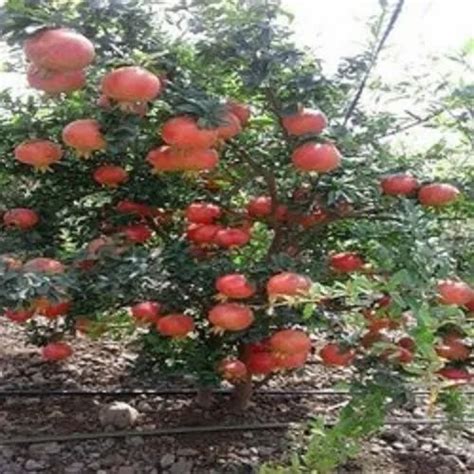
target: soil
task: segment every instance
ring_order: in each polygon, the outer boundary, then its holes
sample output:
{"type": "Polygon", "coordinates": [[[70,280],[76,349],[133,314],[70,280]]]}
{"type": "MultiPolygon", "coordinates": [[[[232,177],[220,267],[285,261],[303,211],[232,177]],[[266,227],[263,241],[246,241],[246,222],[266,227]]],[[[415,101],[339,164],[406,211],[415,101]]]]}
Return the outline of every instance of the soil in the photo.
{"type": "MultiPolygon", "coordinates": [[[[97,432],[112,429],[101,425],[98,414],[104,406],[114,401],[124,401],[139,411],[139,418],[133,430],[150,430],[168,427],[251,424],[280,422],[299,423],[287,429],[254,431],[204,433],[157,437],[149,436],[13,445],[0,445],[0,474],[30,473],[67,474],[179,474],[256,473],[263,462],[287,459],[304,436],[304,426],[300,423],[311,416],[335,414],[345,398],[338,396],[274,396],[256,393],[247,411],[239,414],[229,410],[229,395],[216,394],[210,409],[199,408],[191,395],[159,396],[155,395],[105,396],[0,397],[0,438],[97,432]]],[[[177,386],[177,382],[156,380],[154,374],[138,379],[131,370],[135,356],[123,342],[76,340],[74,357],[60,365],[42,362],[36,347],[24,345],[24,336],[19,328],[2,320],[0,327],[0,390],[22,389],[115,390],[145,387],[165,388],[177,386]]],[[[406,426],[388,426],[376,437],[367,442],[358,456],[339,469],[339,473],[390,474],[394,473],[421,474],[450,474],[474,472],[474,425],[469,425],[453,434],[440,425],[414,425],[406,426]]],[[[346,370],[330,370],[313,362],[303,371],[270,383],[267,389],[329,389],[348,377],[346,370]]],[[[426,416],[421,402],[393,415],[421,419],[426,416]]],[[[182,382],[182,387],[191,387],[182,382]]]]}

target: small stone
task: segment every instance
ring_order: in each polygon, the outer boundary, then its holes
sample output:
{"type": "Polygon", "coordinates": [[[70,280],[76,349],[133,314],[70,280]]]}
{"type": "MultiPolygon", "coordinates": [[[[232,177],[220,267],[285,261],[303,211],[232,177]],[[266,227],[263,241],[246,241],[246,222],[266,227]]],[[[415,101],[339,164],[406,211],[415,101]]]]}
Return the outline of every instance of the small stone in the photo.
{"type": "Polygon", "coordinates": [[[79,462],[75,462],[70,465],[64,468],[64,474],[81,474],[84,470],[84,463],[79,462]]]}
{"type": "Polygon", "coordinates": [[[170,453],[167,453],[161,457],[160,464],[162,468],[166,468],[172,465],[175,461],[175,455],[170,453]]]}
{"type": "Polygon", "coordinates": [[[189,460],[185,460],[184,458],[180,458],[177,462],[172,465],[169,470],[170,474],[191,474],[192,470],[193,463],[189,460]]]}
{"type": "Polygon", "coordinates": [[[134,446],[140,446],[144,444],[144,440],[143,437],[139,436],[133,436],[129,438],[126,440],[127,444],[134,446]]]}
{"type": "Polygon", "coordinates": [[[137,405],[137,409],[141,412],[152,412],[153,410],[153,409],[150,404],[146,401],[140,401],[137,405]]]}
{"type": "Polygon", "coordinates": [[[123,466],[118,469],[117,474],[135,474],[136,472],[134,468],[130,466],[123,466]]]}
{"type": "Polygon", "coordinates": [[[181,448],[176,451],[176,454],[179,456],[185,456],[189,457],[196,456],[199,454],[199,451],[195,449],[189,448],[181,448]]]}
{"type": "Polygon", "coordinates": [[[427,452],[431,452],[432,450],[432,445],[428,443],[424,443],[422,444],[420,449],[423,451],[427,452]]]}
{"type": "Polygon", "coordinates": [[[403,451],[405,450],[405,447],[403,443],[399,442],[395,442],[394,444],[393,442],[393,447],[398,450],[403,451]]]}
{"type": "Polygon", "coordinates": [[[25,463],[24,467],[26,471],[32,471],[41,470],[45,468],[44,464],[35,460],[31,459],[30,459],[25,463]]]}
{"type": "Polygon", "coordinates": [[[124,402],[115,401],[105,406],[100,410],[99,419],[103,426],[112,426],[123,429],[134,425],[139,417],[139,413],[136,409],[124,402]]]}
{"type": "Polygon", "coordinates": [[[264,456],[268,456],[272,455],[275,451],[275,449],[271,447],[259,447],[258,450],[259,454],[264,456]]]}

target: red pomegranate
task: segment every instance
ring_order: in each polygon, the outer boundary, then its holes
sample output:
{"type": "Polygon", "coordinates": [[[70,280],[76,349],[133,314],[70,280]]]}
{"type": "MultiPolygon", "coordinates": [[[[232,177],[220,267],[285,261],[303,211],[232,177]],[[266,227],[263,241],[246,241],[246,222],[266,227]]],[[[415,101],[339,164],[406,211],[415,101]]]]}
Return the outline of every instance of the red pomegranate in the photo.
{"type": "Polygon", "coordinates": [[[63,301],[56,303],[48,303],[38,310],[39,314],[40,314],[50,319],[54,319],[60,316],[66,315],[70,310],[72,306],[71,302],[67,300],[63,301]]]}
{"type": "Polygon", "coordinates": [[[404,196],[412,194],[418,187],[419,183],[417,179],[410,174],[406,173],[398,173],[387,176],[381,180],[381,186],[383,193],[388,195],[399,196],[404,196]]]}
{"type": "Polygon", "coordinates": [[[219,125],[217,129],[218,138],[222,140],[227,140],[234,137],[241,132],[241,123],[237,116],[230,112],[227,112],[222,118],[219,125]]]}
{"type": "Polygon", "coordinates": [[[289,115],[283,116],[282,120],[282,124],[284,128],[289,135],[298,136],[309,134],[318,134],[322,132],[327,125],[327,118],[321,111],[310,109],[302,109],[297,112],[289,115]]]}
{"type": "Polygon", "coordinates": [[[332,255],[330,258],[330,265],[333,270],[340,272],[347,273],[357,271],[363,268],[364,264],[363,260],[357,253],[353,252],[343,252],[332,255]]]}
{"type": "Polygon", "coordinates": [[[442,343],[438,344],[435,349],[437,354],[441,357],[450,360],[465,360],[469,358],[470,354],[470,348],[459,339],[449,338],[448,339],[444,338],[442,343]]]}
{"type": "Polygon", "coordinates": [[[418,193],[418,199],[423,206],[439,207],[447,205],[457,200],[460,194],[459,189],[452,185],[443,183],[432,183],[434,184],[425,185],[421,187],[418,193]]]}
{"type": "Polygon", "coordinates": [[[279,355],[293,354],[305,352],[308,353],[311,349],[311,343],[310,339],[306,333],[300,330],[290,329],[284,329],[273,334],[269,340],[269,345],[273,352],[279,355]]]}
{"type": "Polygon", "coordinates": [[[4,213],[3,220],[4,224],[7,226],[15,227],[22,230],[27,230],[31,229],[37,225],[39,221],[39,217],[37,213],[31,209],[23,208],[16,208],[8,211],[4,213]]]}
{"type": "Polygon", "coordinates": [[[161,318],[156,322],[156,326],[159,333],[166,336],[177,338],[181,338],[186,336],[194,330],[194,322],[192,317],[186,315],[180,314],[170,314],[161,318]]]}
{"type": "Polygon", "coordinates": [[[222,227],[216,225],[210,224],[192,224],[188,226],[186,235],[187,239],[197,244],[210,244],[214,243],[215,237],[217,233],[222,227]]]}
{"type": "Polygon", "coordinates": [[[14,152],[16,160],[22,163],[32,166],[41,171],[47,170],[49,166],[57,162],[61,159],[63,152],[60,146],[50,141],[46,140],[35,139],[25,141],[16,147],[14,152]]]}
{"type": "Polygon", "coordinates": [[[219,277],[216,282],[216,288],[219,293],[229,298],[238,299],[245,299],[250,297],[254,294],[256,290],[254,286],[247,279],[244,275],[236,273],[232,273],[234,274],[229,274],[219,277]]]}
{"type": "Polygon", "coordinates": [[[165,146],[149,151],[146,159],[152,166],[155,172],[197,171],[211,170],[219,163],[219,157],[216,151],[212,149],[177,149],[173,147],[165,146]]]}
{"type": "Polygon", "coordinates": [[[102,185],[108,187],[112,188],[117,187],[128,180],[128,174],[125,169],[119,166],[115,165],[103,165],[96,169],[93,174],[93,178],[97,183],[102,185]]]}
{"type": "Polygon", "coordinates": [[[182,170],[182,166],[181,159],[179,155],[177,155],[176,150],[172,147],[167,146],[164,146],[151,150],[146,157],[146,161],[151,164],[155,172],[169,172],[178,171],[182,170]]]}
{"type": "Polygon", "coordinates": [[[339,167],[341,163],[341,156],[337,148],[331,144],[322,144],[310,142],[299,146],[294,151],[292,155],[292,161],[295,167],[300,170],[309,172],[314,171],[320,173],[324,173],[329,172],[339,167]]]}
{"type": "Polygon", "coordinates": [[[306,229],[310,228],[323,222],[328,218],[328,214],[321,208],[315,208],[310,214],[299,216],[297,217],[297,221],[299,225],[306,229]]]}
{"type": "Polygon", "coordinates": [[[437,372],[437,374],[446,379],[458,381],[469,381],[473,379],[474,375],[469,373],[466,369],[462,368],[448,367],[444,367],[437,372]]]}
{"type": "Polygon", "coordinates": [[[101,88],[104,95],[126,106],[130,106],[137,102],[146,102],[151,101],[157,97],[161,91],[161,83],[159,78],[152,73],[140,67],[131,66],[116,69],[106,74],[102,80],[101,88]]]}
{"type": "Polygon", "coordinates": [[[42,356],[44,360],[51,361],[60,361],[65,359],[69,357],[73,354],[73,350],[67,343],[61,342],[51,342],[42,348],[42,356]]]}
{"type": "Polygon", "coordinates": [[[156,323],[158,319],[161,308],[160,302],[153,301],[144,301],[131,306],[131,312],[132,316],[137,322],[142,323],[156,323]]]}
{"type": "Polygon", "coordinates": [[[474,297],[464,305],[469,312],[474,312],[474,297]]]}
{"type": "Polygon", "coordinates": [[[401,338],[397,341],[397,345],[406,349],[410,351],[410,352],[414,352],[416,348],[416,342],[410,337],[406,336],[401,338]]]}
{"type": "Polygon", "coordinates": [[[27,261],[23,266],[23,272],[33,272],[53,274],[64,273],[65,267],[62,263],[57,260],[49,258],[42,257],[38,257],[27,261]]]}
{"type": "Polygon", "coordinates": [[[147,225],[141,224],[134,224],[122,228],[121,233],[124,235],[128,242],[140,244],[144,243],[150,239],[153,235],[151,229],[147,225]]]}
{"type": "Polygon", "coordinates": [[[121,214],[135,214],[139,216],[146,217],[153,217],[161,214],[159,210],[155,209],[148,205],[141,203],[136,202],[129,200],[123,200],[118,202],[114,209],[121,214]]]}
{"type": "Polygon", "coordinates": [[[245,360],[245,364],[249,373],[255,375],[267,375],[274,371],[277,367],[277,361],[275,357],[272,353],[266,352],[255,352],[249,353],[245,360]]]}
{"type": "Polygon", "coordinates": [[[366,349],[368,349],[374,345],[375,343],[382,342],[388,342],[388,341],[387,337],[380,332],[376,331],[375,332],[370,330],[369,331],[365,333],[362,337],[360,341],[362,346],[366,349]]]}
{"type": "Polygon", "coordinates": [[[272,201],[271,197],[267,196],[257,196],[259,197],[252,198],[247,205],[247,209],[248,213],[251,217],[260,218],[265,217],[270,215],[272,210],[272,201]]]}
{"type": "Polygon", "coordinates": [[[188,206],[186,210],[186,216],[187,220],[193,223],[204,224],[212,224],[215,220],[219,218],[221,214],[221,210],[219,206],[213,204],[200,202],[202,203],[193,203],[188,206]]]}
{"type": "Polygon", "coordinates": [[[71,122],[63,129],[62,138],[65,144],[73,148],[77,151],[78,156],[86,158],[91,156],[92,152],[102,150],[105,148],[106,144],[105,140],[101,132],[99,123],[93,119],[82,119],[71,122]]]}
{"type": "Polygon", "coordinates": [[[399,347],[391,347],[386,350],[381,354],[382,358],[387,360],[393,363],[406,364],[412,362],[414,356],[412,351],[408,350],[407,348],[398,346],[399,347]]]}
{"type": "Polygon", "coordinates": [[[283,272],[273,276],[268,280],[267,287],[267,292],[270,298],[290,296],[291,297],[307,295],[311,287],[311,280],[305,276],[290,272],[283,272]]]}
{"type": "Polygon", "coordinates": [[[43,29],[36,33],[31,37],[25,41],[24,50],[27,59],[40,68],[55,71],[74,71],[82,69],[92,63],[95,55],[94,45],[85,37],[77,32],[62,28],[57,29],[43,29]]]}
{"type": "Polygon", "coordinates": [[[229,112],[236,116],[239,120],[242,126],[246,125],[250,117],[251,113],[250,109],[248,105],[233,101],[228,101],[227,105],[229,112]]]}
{"type": "Polygon", "coordinates": [[[336,343],[327,343],[320,351],[320,356],[325,364],[329,365],[340,366],[347,366],[352,362],[355,357],[355,351],[351,349],[342,347],[336,343]]]}
{"type": "Polygon", "coordinates": [[[31,319],[34,313],[34,311],[30,309],[20,309],[16,310],[10,309],[6,309],[5,312],[5,317],[9,319],[11,321],[20,324],[22,324],[31,319]]]}
{"type": "Polygon", "coordinates": [[[242,381],[246,379],[247,375],[247,368],[245,364],[241,361],[237,359],[233,358],[229,358],[221,361],[218,366],[218,373],[226,380],[233,383],[242,381]]]}
{"type": "Polygon", "coordinates": [[[438,293],[440,302],[444,304],[453,305],[457,305],[461,306],[464,305],[474,298],[474,290],[466,283],[461,281],[449,280],[443,280],[438,283],[437,288],[438,293]]]}
{"type": "Polygon", "coordinates": [[[240,247],[245,245],[249,242],[251,237],[249,231],[245,229],[239,228],[222,228],[216,232],[214,242],[219,246],[225,248],[231,248],[240,247]]]}
{"type": "Polygon", "coordinates": [[[30,87],[48,93],[46,94],[55,95],[62,93],[69,93],[83,88],[86,84],[86,75],[83,70],[79,70],[64,72],[57,72],[40,70],[34,65],[29,65],[27,72],[27,81],[30,87]]]}
{"type": "Polygon", "coordinates": [[[291,354],[285,354],[282,356],[276,358],[276,364],[278,368],[285,370],[296,369],[304,366],[309,356],[309,352],[307,351],[291,354]]]}
{"type": "Polygon", "coordinates": [[[218,137],[218,133],[217,129],[209,129],[200,127],[197,120],[188,116],[179,116],[170,119],[162,126],[162,137],[165,142],[170,145],[185,149],[189,148],[196,149],[210,149],[217,141],[218,137]]]}
{"type": "Polygon", "coordinates": [[[209,311],[208,318],[212,325],[213,325],[216,332],[235,331],[241,331],[246,329],[251,326],[254,320],[254,316],[252,310],[247,306],[235,303],[223,303],[215,306],[209,311]]]}

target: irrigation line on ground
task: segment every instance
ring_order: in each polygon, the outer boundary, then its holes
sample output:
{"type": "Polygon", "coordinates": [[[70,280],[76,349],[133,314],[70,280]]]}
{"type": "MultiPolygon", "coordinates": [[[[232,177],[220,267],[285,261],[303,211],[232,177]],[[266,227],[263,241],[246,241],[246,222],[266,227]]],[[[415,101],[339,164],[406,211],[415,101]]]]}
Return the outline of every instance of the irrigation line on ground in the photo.
{"type": "MultiPolygon", "coordinates": [[[[123,438],[139,436],[145,437],[150,436],[168,436],[172,435],[221,432],[255,431],[270,430],[284,430],[301,425],[303,423],[277,422],[272,423],[231,425],[222,425],[164,428],[160,429],[135,431],[131,430],[108,432],[74,433],[69,435],[47,435],[28,437],[30,436],[19,436],[8,439],[6,438],[0,439],[0,445],[39,444],[39,443],[56,442],[82,441],[98,439],[113,438],[123,438]]],[[[448,423],[446,419],[395,419],[387,420],[383,425],[428,425],[443,424],[448,423]]],[[[474,419],[469,419],[456,423],[459,425],[470,424],[474,424],[474,419]]],[[[330,426],[335,424],[336,420],[326,420],[325,425],[330,426]]]]}

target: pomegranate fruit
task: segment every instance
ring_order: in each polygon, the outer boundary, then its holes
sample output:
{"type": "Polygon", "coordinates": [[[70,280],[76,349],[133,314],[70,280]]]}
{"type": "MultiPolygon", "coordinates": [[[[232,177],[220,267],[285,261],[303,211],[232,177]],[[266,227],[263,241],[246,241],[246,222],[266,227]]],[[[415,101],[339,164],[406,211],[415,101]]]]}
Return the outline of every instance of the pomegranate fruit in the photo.
{"type": "Polygon", "coordinates": [[[252,198],[249,202],[247,206],[247,210],[248,214],[252,217],[259,218],[265,217],[270,215],[272,210],[272,201],[271,197],[267,196],[257,196],[259,197],[252,198]]]}
{"type": "Polygon", "coordinates": [[[156,326],[159,333],[166,336],[177,338],[181,338],[186,336],[194,330],[194,321],[192,317],[186,315],[180,314],[169,314],[161,318],[156,322],[156,326]]]}
{"type": "Polygon", "coordinates": [[[23,208],[17,208],[6,211],[3,217],[3,221],[6,226],[16,227],[21,230],[27,230],[31,229],[37,225],[39,221],[39,217],[37,213],[31,209],[23,208]]]}
{"type": "Polygon", "coordinates": [[[32,166],[36,169],[43,171],[47,170],[53,164],[57,162],[61,159],[63,152],[60,146],[50,141],[46,140],[35,139],[33,140],[28,140],[23,142],[15,148],[14,154],[17,161],[32,166]]]}
{"type": "Polygon", "coordinates": [[[236,116],[239,120],[242,126],[245,126],[248,122],[251,115],[250,109],[248,105],[233,101],[228,101],[227,106],[229,112],[236,116]]]}
{"type": "Polygon", "coordinates": [[[306,333],[300,330],[290,329],[285,329],[277,332],[272,335],[269,340],[269,345],[273,352],[279,355],[295,354],[296,353],[309,352],[311,348],[311,343],[310,339],[306,333]]]}
{"type": "Polygon", "coordinates": [[[44,360],[51,361],[60,361],[69,358],[73,354],[73,350],[67,343],[61,342],[51,342],[42,348],[42,356],[44,360]]]}
{"type": "Polygon", "coordinates": [[[222,140],[227,140],[234,137],[241,132],[241,123],[237,116],[230,112],[228,112],[220,119],[220,124],[217,129],[218,138],[222,140]]]}
{"type": "Polygon", "coordinates": [[[270,298],[303,296],[308,294],[311,287],[311,280],[305,276],[290,272],[282,272],[270,278],[267,283],[267,292],[270,298]]]}
{"type": "Polygon", "coordinates": [[[460,381],[468,381],[472,379],[473,375],[469,373],[466,369],[461,368],[449,367],[444,367],[437,372],[437,374],[444,378],[451,380],[460,381]]]}
{"type": "Polygon", "coordinates": [[[288,115],[282,117],[282,124],[288,135],[297,136],[308,134],[318,134],[322,132],[327,125],[327,118],[321,111],[310,109],[302,109],[295,113],[288,115]]]}
{"type": "Polygon", "coordinates": [[[249,353],[245,360],[245,364],[247,369],[250,374],[255,375],[267,375],[274,371],[277,367],[277,361],[275,357],[272,353],[266,352],[255,352],[249,353]]]}
{"type": "Polygon", "coordinates": [[[150,239],[153,235],[151,229],[147,225],[141,224],[133,224],[135,225],[130,225],[126,227],[122,228],[121,233],[124,235],[128,242],[140,244],[144,243],[150,239]]]}
{"type": "Polygon", "coordinates": [[[339,344],[335,343],[328,343],[320,350],[319,354],[323,361],[327,365],[342,366],[346,366],[350,364],[354,360],[355,356],[355,351],[349,348],[342,348],[339,344]]]}
{"type": "Polygon", "coordinates": [[[136,202],[129,200],[123,200],[118,202],[114,209],[121,214],[133,214],[144,217],[153,217],[157,216],[161,214],[159,210],[155,209],[148,205],[141,203],[136,202]]]}
{"type": "Polygon", "coordinates": [[[225,248],[231,248],[240,247],[245,245],[249,242],[251,237],[249,231],[245,229],[237,228],[222,228],[218,230],[215,236],[214,241],[218,246],[225,248]]]}
{"type": "Polygon", "coordinates": [[[444,304],[451,305],[457,305],[462,306],[469,302],[474,296],[474,290],[466,283],[461,281],[447,280],[443,280],[438,283],[437,288],[438,293],[439,297],[439,301],[444,304]]]}
{"type": "Polygon", "coordinates": [[[449,204],[457,200],[460,194],[459,189],[452,185],[443,183],[433,183],[421,187],[418,193],[418,201],[424,206],[441,207],[449,204]]]}
{"type": "Polygon", "coordinates": [[[351,252],[343,252],[332,255],[330,258],[330,265],[333,270],[340,272],[347,273],[357,271],[363,268],[364,264],[363,260],[357,253],[351,252]]]}
{"type": "Polygon", "coordinates": [[[307,360],[309,356],[309,351],[302,351],[304,352],[299,352],[292,354],[285,354],[281,356],[276,358],[276,366],[281,369],[285,369],[288,370],[303,367],[307,360]]]}
{"type": "Polygon", "coordinates": [[[435,347],[436,353],[441,357],[450,360],[465,360],[469,358],[470,354],[470,348],[459,339],[449,338],[448,339],[444,338],[442,342],[435,347]]]}
{"type": "Polygon", "coordinates": [[[6,309],[4,314],[6,318],[7,318],[11,321],[19,324],[23,324],[24,323],[33,317],[34,311],[30,309],[19,309],[15,310],[11,309],[6,309]]]}
{"type": "Polygon", "coordinates": [[[186,212],[186,217],[188,221],[199,224],[212,224],[215,220],[219,218],[221,214],[221,210],[219,206],[213,204],[207,203],[192,203],[187,207],[186,212]]]}
{"type": "Polygon", "coordinates": [[[70,301],[67,300],[56,303],[51,303],[49,302],[45,305],[42,308],[38,309],[38,313],[50,319],[54,319],[60,316],[66,315],[71,310],[72,304],[70,301]]]}
{"type": "Polygon", "coordinates": [[[219,157],[216,151],[212,149],[177,149],[173,147],[165,146],[149,151],[146,159],[152,166],[155,172],[197,171],[211,170],[219,163],[219,157]]]}
{"type": "Polygon", "coordinates": [[[218,136],[218,130],[214,129],[200,128],[197,120],[188,116],[179,116],[170,119],[162,126],[162,138],[168,145],[172,145],[180,148],[205,149],[209,149],[217,142],[218,136]]]}
{"type": "Polygon", "coordinates": [[[310,172],[314,171],[320,173],[327,173],[339,167],[341,163],[341,156],[337,148],[331,144],[322,144],[309,142],[299,146],[294,151],[292,155],[292,160],[293,164],[298,170],[310,172]]]}
{"type": "Polygon", "coordinates": [[[83,88],[86,84],[86,75],[84,71],[80,70],[64,72],[57,72],[40,70],[34,65],[29,65],[27,72],[27,81],[30,87],[48,93],[46,94],[55,95],[62,93],[69,93],[83,88]]]}
{"type": "Polygon", "coordinates": [[[406,349],[410,351],[410,352],[414,352],[416,348],[416,344],[414,340],[410,337],[406,336],[401,338],[397,341],[397,345],[406,349]]]}
{"type": "Polygon", "coordinates": [[[105,140],[101,132],[99,123],[93,119],[82,119],[71,122],[63,129],[62,138],[65,144],[75,149],[79,157],[89,158],[93,152],[105,149],[106,144],[105,140]]]}
{"type": "Polygon", "coordinates": [[[387,176],[381,180],[380,184],[384,194],[395,196],[404,196],[412,194],[419,186],[418,180],[410,174],[404,173],[398,173],[387,176]]]}
{"type": "Polygon", "coordinates": [[[243,362],[238,359],[233,358],[229,358],[221,361],[218,366],[218,373],[226,380],[233,383],[242,381],[246,379],[247,375],[247,367],[243,362]]]}
{"type": "Polygon", "coordinates": [[[28,260],[23,266],[23,272],[33,272],[53,274],[64,273],[65,267],[62,263],[57,260],[43,257],[39,257],[28,260]]]}
{"type": "Polygon", "coordinates": [[[108,187],[112,188],[117,187],[128,180],[128,175],[127,171],[123,168],[119,166],[115,165],[103,165],[96,169],[93,174],[93,178],[97,183],[102,185],[108,187]]]}
{"type": "Polygon", "coordinates": [[[192,224],[188,226],[186,235],[187,239],[197,244],[203,245],[204,244],[210,244],[214,243],[215,237],[217,233],[222,227],[216,225],[210,224],[192,224]]]}
{"type": "Polygon", "coordinates": [[[254,286],[250,283],[244,275],[236,273],[230,274],[219,277],[216,282],[216,288],[219,293],[229,298],[238,299],[245,299],[250,297],[254,294],[256,290],[254,286]]]}
{"type": "Polygon", "coordinates": [[[215,331],[218,332],[232,331],[232,332],[244,330],[251,326],[254,320],[254,316],[252,310],[247,306],[235,303],[223,303],[215,306],[209,311],[208,318],[213,326],[215,331]]]}
{"type": "Polygon", "coordinates": [[[158,319],[161,308],[160,302],[152,301],[144,301],[131,306],[131,315],[137,322],[142,323],[156,323],[158,319]]]}

